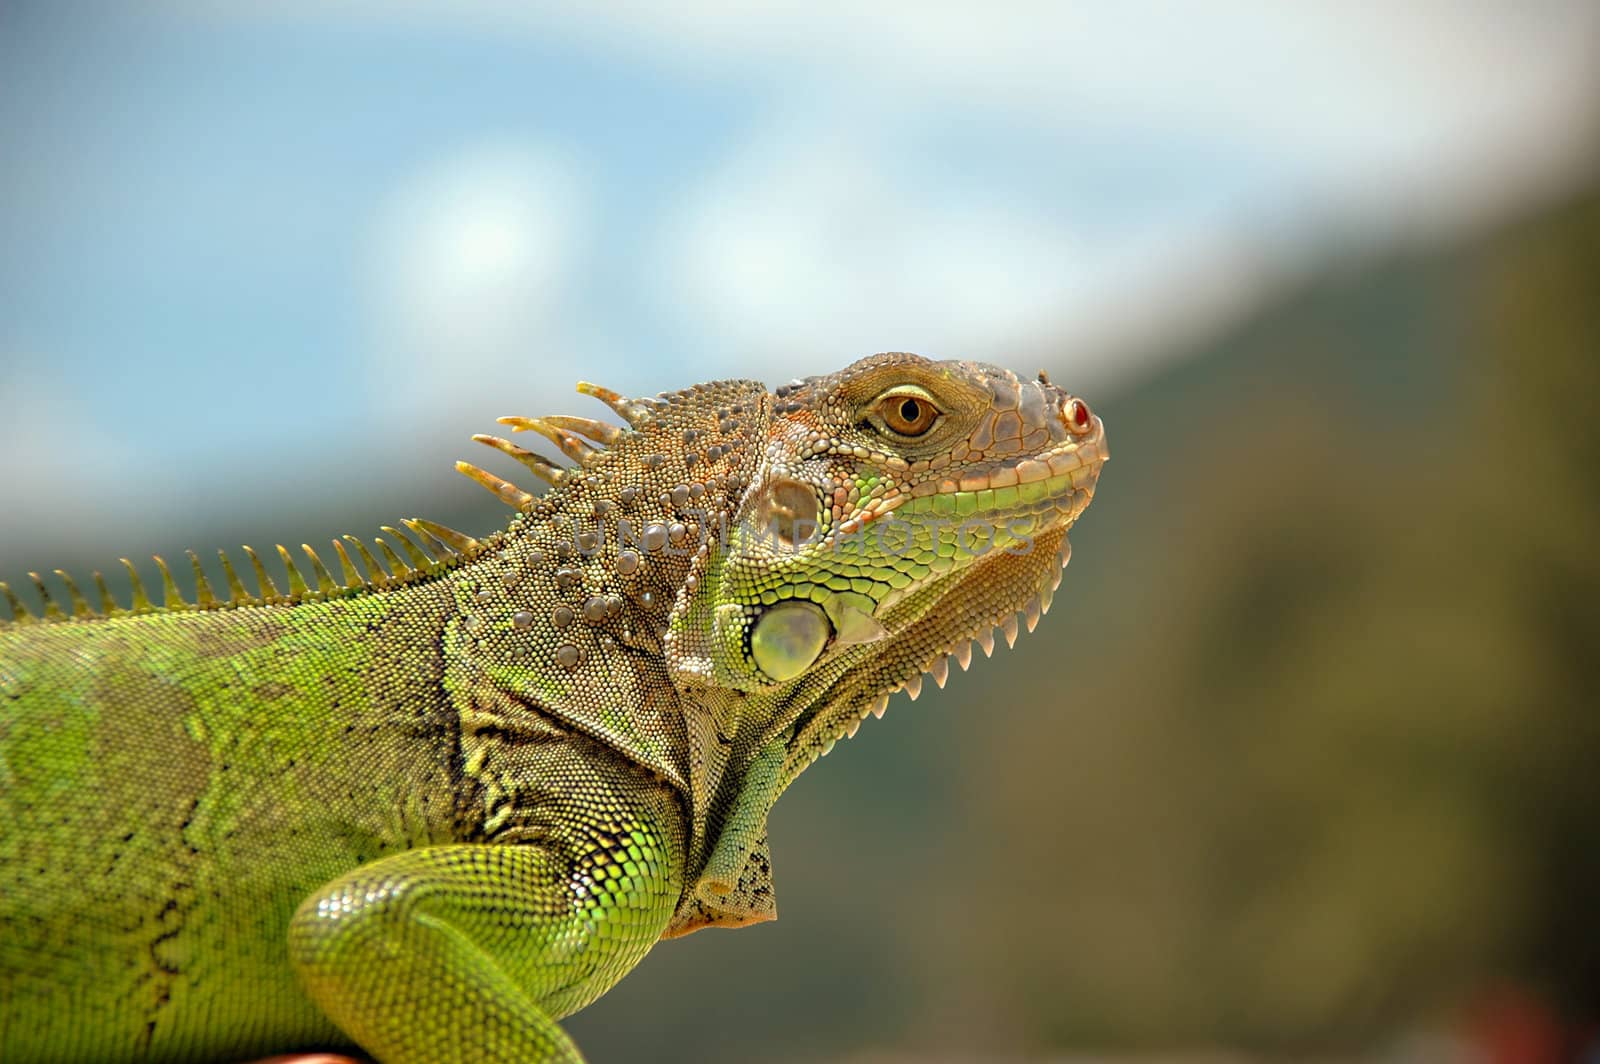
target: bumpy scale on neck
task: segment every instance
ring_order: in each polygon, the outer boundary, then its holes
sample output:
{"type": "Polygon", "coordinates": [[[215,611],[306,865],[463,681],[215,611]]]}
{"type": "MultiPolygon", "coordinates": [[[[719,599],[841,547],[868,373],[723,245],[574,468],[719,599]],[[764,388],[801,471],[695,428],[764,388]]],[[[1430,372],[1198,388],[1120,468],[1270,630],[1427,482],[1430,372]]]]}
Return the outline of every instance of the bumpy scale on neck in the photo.
{"type": "MultiPolygon", "coordinates": [[[[701,385],[646,401],[609,400],[630,423],[631,430],[610,430],[590,423],[592,447],[567,433],[576,419],[504,419],[508,424],[545,433],[579,463],[555,476],[552,490],[540,499],[471,466],[463,470],[523,512],[462,566],[444,575],[460,615],[445,634],[451,693],[463,716],[463,754],[470,770],[476,744],[536,727],[541,715],[598,740],[664,777],[684,793],[690,818],[689,869],[701,869],[723,828],[753,752],[741,744],[741,715],[723,701],[682,697],[667,662],[675,642],[707,622],[701,590],[761,455],[773,397],[757,382],[732,381],[701,385]]],[[[691,904],[676,925],[680,931],[709,923],[771,918],[771,902],[708,914],[691,904]]],[[[483,438],[492,447],[523,458],[507,441],[483,438]]]]}

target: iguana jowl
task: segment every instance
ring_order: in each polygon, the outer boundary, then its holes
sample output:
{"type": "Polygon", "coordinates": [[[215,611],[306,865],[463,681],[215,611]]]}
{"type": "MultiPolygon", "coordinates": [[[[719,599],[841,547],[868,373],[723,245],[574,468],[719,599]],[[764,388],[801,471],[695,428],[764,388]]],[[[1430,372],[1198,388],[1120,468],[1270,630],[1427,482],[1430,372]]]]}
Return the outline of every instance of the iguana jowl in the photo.
{"type": "Polygon", "coordinates": [[[1047,609],[1068,555],[1067,529],[1090,500],[1106,450],[1102,424],[1076,396],[986,365],[888,353],[769,392],[757,382],[719,382],[637,401],[585,384],[627,427],[580,418],[502,419],[547,437],[576,463],[563,470],[499,437],[480,437],[554,485],[540,498],[464,462],[464,470],[520,510],[504,531],[480,541],[427,522],[407,522],[422,548],[391,528],[375,553],[353,537],[334,544],[340,581],[308,547],[311,583],[282,549],[291,587],[283,593],[251,553],[262,594],[251,598],[229,563],[225,600],[198,573],[198,602],[182,603],[162,563],[168,605],[154,608],[136,580],[133,609],[118,608],[103,587],[97,612],[67,579],[72,608],[33,619],[2,584],[16,621],[0,625],[0,1058],[9,1061],[213,1061],[309,1047],[357,1045],[383,1062],[576,1061],[580,1054],[555,1021],[599,997],[662,937],[774,917],[765,817],[789,782],[901,689],[915,697],[926,673],[943,685],[950,657],[966,668],[974,639],[988,654],[997,625],[1009,641],[1047,609]]]}

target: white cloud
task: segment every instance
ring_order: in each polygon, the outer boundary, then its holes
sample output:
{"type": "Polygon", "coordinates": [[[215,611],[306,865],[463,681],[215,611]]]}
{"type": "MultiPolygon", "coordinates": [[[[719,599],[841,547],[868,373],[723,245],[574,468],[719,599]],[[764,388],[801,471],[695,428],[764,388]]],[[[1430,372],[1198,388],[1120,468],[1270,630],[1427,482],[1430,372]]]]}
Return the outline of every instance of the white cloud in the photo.
{"type": "Polygon", "coordinates": [[[750,142],[709,179],[697,185],[678,216],[664,225],[656,272],[686,314],[711,324],[742,357],[768,357],[777,368],[799,365],[795,359],[836,362],[842,352],[865,353],[890,343],[928,350],[949,349],[1006,331],[1010,323],[1041,317],[1078,268],[1071,240],[1003,207],[943,202],[890,159],[858,140],[831,132],[790,130],[750,142]]]}
{"type": "Polygon", "coordinates": [[[575,160],[546,146],[490,142],[459,151],[410,176],[378,207],[366,270],[375,375],[392,391],[385,399],[434,404],[466,395],[482,396],[482,382],[501,368],[531,375],[542,351],[554,354],[560,347],[557,337],[570,326],[570,282],[591,221],[583,172],[575,160]]]}
{"type": "MultiPolygon", "coordinates": [[[[1040,218],[1001,201],[975,202],[968,191],[942,190],[891,144],[842,122],[834,128],[790,127],[754,139],[705,182],[662,231],[655,270],[680,312],[717,332],[741,365],[725,368],[775,379],[836,368],[840,359],[895,347],[946,357],[1003,357],[1006,346],[1092,323],[1104,339],[1152,317],[1145,295],[1153,289],[1183,288],[1209,304],[1242,267],[1236,255],[1224,254],[1229,240],[1222,218],[1192,214],[1111,230],[1040,218]],[[1187,283],[1203,272],[1206,284],[1187,283]]],[[[1167,313],[1185,310],[1174,297],[1160,308],[1167,313]]]]}
{"type": "MultiPolygon", "coordinates": [[[[857,3],[852,0],[784,0],[754,6],[703,0],[651,5],[603,1],[580,5],[521,0],[321,0],[255,8],[199,3],[219,16],[396,23],[433,32],[560,42],[612,62],[643,65],[754,100],[753,136],[720,162],[660,234],[656,285],[673,291],[687,325],[709,322],[721,331],[702,346],[734,345],[774,366],[810,366],[885,344],[945,351],[1025,336],[1034,322],[1101,336],[1203,292],[1235,290],[1256,259],[1309,234],[1383,235],[1425,225],[1448,226],[1521,197],[1594,143],[1582,126],[1600,79],[1600,7],[1589,0],[1420,0],[1400,5],[1224,0],[1188,9],[1161,3],[857,3]],[[1171,166],[1218,158],[1261,177],[1262,184],[1091,240],[1027,202],[944,198],[888,146],[906,125],[937,131],[952,114],[975,127],[1014,127],[1041,141],[1090,132],[1092,141],[1171,145],[1171,166]]],[[[442,282],[426,270],[408,280],[419,334],[449,337],[458,349],[498,347],[551,305],[510,296],[539,286],[495,263],[518,259],[490,240],[471,253],[454,242],[460,277],[442,282]]]]}
{"type": "Polygon", "coordinates": [[[937,115],[953,107],[1023,121],[1041,129],[1136,131],[1242,158],[1269,159],[1298,182],[1311,206],[1439,211],[1498,192],[1582,139],[1573,135],[1600,86],[1600,6],[1586,0],[1468,2],[1421,0],[1400,5],[1224,0],[1188,8],[1149,0],[1131,3],[862,3],[828,0],[745,6],[710,0],[664,5],[600,4],[574,8],[499,0],[475,0],[479,18],[546,32],[562,25],[596,49],[631,50],[642,60],[681,65],[697,77],[732,76],[770,82],[785,103],[878,101],[887,108],[937,115]]]}
{"type": "MultiPolygon", "coordinates": [[[[1442,153],[1497,143],[1585,103],[1597,84],[1600,8],[1589,0],[1417,0],[1404,4],[1353,4],[1332,0],[1285,4],[1262,0],[1219,0],[1191,8],[1148,0],[1119,3],[1002,2],[982,5],[932,0],[862,4],[852,0],[783,0],[753,6],[708,0],[644,5],[615,0],[576,4],[527,0],[322,0],[256,7],[250,17],[407,23],[453,32],[554,38],[701,79],[738,79],[800,102],[825,89],[847,98],[919,103],[930,110],[955,105],[1025,117],[1040,124],[1197,132],[1221,145],[1287,155],[1314,169],[1372,173],[1421,157],[1445,165],[1442,153]]],[[[202,1],[190,5],[238,17],[241,7],[202,1]]]]}

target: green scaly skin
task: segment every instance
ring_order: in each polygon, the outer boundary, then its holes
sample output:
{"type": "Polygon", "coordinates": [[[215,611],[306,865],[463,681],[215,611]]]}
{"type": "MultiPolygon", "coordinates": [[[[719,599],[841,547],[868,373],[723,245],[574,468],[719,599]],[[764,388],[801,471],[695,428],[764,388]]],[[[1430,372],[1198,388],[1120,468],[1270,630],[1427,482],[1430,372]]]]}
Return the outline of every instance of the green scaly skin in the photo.
{"type": "Polygon", "coordinates": [[[577,418],[503,419],[545,435],[577,462],[565,472],[498,437],[480,437],[555,484],[542,498],[465,463],[464,471],[521,510],[505,531],[480,542],[425,522],[410,525],[432,558],[391,529],[383,565],[351,538],[365,576],[339,543],[341,585],[310,550],[315,588],[289,563],[290,591],[248,596],[229,565],[225,602],[202,580],[199,601],[152,608],[136,584],[134,609],[90,609],[70,582],[71,616],[50,605],[42,621],[22,611],[0,629],[0,1057],[7,1061],[216,1061],[313,1048],[357,1047],[383,1062],[580,1061],[557,1021],[603,994],[662,937],[775,917],[765,823],[772,802],[806,766],[929,672],[941,685],[949,665],[1046,609],[1068,555],[1065,532],[1090,499],[1106,450],[1101,422],[1061,389],[979,364],[887,354],[771,392],[753,382],[720,382],[640,401],[581,384],[616,410],[627,428],[577,418]]]}

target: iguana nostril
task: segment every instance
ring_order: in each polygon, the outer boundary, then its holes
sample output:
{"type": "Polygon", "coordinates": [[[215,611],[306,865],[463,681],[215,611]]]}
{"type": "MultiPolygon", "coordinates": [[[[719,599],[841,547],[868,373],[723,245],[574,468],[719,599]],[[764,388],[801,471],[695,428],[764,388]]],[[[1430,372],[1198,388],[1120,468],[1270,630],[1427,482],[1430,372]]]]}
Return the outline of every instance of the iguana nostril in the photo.
{"type": "Polygon", "coordinates": [[[813,664],[821,653],[832,631],[831,625],[821,608],[808,601],[789,600],[769,608],[758,618],[750,636],[751,652],[758,667],[773,680],[783,682],[798,676],[813,664]]]}
{"type": "Polygon", "coordinates": [[[1074,433],[1080,435],[1086,434],[1092,429],[1093,419],[1088,407],[1081,399],[1073,398],[1062,404],[1062,416],[1068,427],[1074,433]]]}

